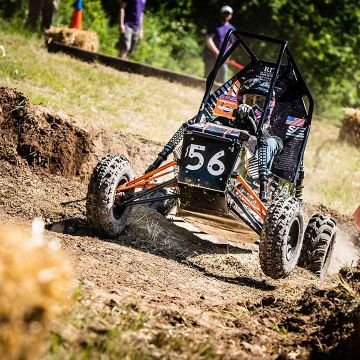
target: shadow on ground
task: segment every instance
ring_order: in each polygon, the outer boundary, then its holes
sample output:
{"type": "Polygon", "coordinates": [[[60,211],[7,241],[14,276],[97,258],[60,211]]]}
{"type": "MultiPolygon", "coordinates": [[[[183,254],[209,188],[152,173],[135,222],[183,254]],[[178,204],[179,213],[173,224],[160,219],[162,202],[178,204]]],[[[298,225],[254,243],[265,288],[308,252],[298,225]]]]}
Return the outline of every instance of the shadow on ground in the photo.
{"type": "Polygon", "coordinates": [[[104,238],[92,231],[84,218],[72,218],[50,223],[45,226],[47,230],[75,236],[96,237],[103,241],[123,245],[185,264],[199,270],[207,276],[229,283],[237,284],[268,291],[273,291],[276,287],[268,283],[260,270],[257,252],[241,245],[237,246],[225,244],[218,244],[200,238],[190,231],[179,227],[169,221],[155,211],[146,207],[139,206],[133,209],[124,233],[116,239],[104,238]]]}

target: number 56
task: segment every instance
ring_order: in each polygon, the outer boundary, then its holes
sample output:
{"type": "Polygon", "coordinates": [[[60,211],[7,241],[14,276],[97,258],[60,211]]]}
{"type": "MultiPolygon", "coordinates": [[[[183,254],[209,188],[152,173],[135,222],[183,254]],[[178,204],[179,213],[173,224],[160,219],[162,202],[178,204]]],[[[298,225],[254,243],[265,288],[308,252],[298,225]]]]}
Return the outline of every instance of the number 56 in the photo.
{"type": "MultiPolygon", "coordinates": [[[[203,167],[205,161],[202,152],[206,151],[206,147],[201,145],[191,144],[187,152],[187,157],[192,158],[197,158],[198,162],[194,165],[188,164],[185,168],[192,171],[198,170],[203,167]]],[[[225,165],[219,159],[225,155],[224,150],[221,150],[212,156],[207,165],[207,170],[210,174],[214,176],[218,176],[222,174],[225,170],[225,165]]]]}

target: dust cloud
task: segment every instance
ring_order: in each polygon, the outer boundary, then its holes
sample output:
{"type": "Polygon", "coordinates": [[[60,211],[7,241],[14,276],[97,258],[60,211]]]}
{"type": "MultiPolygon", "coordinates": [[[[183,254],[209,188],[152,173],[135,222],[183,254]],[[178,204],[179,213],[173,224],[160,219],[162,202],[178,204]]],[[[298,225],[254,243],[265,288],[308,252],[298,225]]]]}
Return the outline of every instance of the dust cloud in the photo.
{"type": "Polygon", "coordinates": [[[342,267],[347,266],[355,266],[360,257],[360,239],[355,235],[349,231],[339,228],[338,227],[338,231],[336,241],[332,258],[329,268],[329,273],[337,273],[342,267]]]}

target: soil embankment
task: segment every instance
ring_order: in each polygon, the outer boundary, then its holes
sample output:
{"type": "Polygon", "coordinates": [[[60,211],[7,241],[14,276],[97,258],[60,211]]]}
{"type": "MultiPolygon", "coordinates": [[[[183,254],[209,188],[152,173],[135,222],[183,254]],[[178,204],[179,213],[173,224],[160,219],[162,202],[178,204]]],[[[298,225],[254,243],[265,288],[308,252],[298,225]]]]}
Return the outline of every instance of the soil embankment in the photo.
{"type": "MultiPolygon", "coordinates": [[[[334,275],[322,282],[308,272],[299,268],[287,279],[276,281],[265,277],[260,270],[257,250],[212,243],[201,239],[193,233],[178,227],[146,207],[134,208],[126,232],[114,241],[97,237],[86,225],[84,199],[87,187],[87,179],[97,161],[107,153],[114,152],[126,154],[140,173],[159,151],[159,145],[132,135],[85,128],[73,119],[32,104],[24,95],[12,89],[0,88],[0,217],[2,221],[27,223],[35,216],[41,216],[47,220],[46,238],[57,238],[75,266],[77,278],[91,295],[99,294],[99,302],[86,301],[87,306],[101,314],[101,321],[106,316],[106,329],[94,333],[94,326],[72,330],[76,335],[68,336],[60,330],[62,341],[72,348],[98,336],[108,336],[108,331],[118,326],[118,319],[111,314],[121,314],[122,304],[131,299],[131,311],[141,315],[142,321],[136,333],[132,328],[131,336],[141,341],[142,350],[151,354],[151,358],[194,358],[202,352],[198,344],[206,344],[214,349],[209,358],[229,359],[250,358],[308,358],[321,354],[329,357],[344,354],[351,359],[351,350],[357,340],[358,322],[358,269],[343,274],[350,284],[340,286],[334,275]],[[183,342],[171,342],[181,338],[183,342]]],[[[355,233],[346,238],[355,244],[357,240],[355,233]]]]}
{"type": "Polygon", "coordinates": [[[104,155],[110,153],[120,153],[128,157],[139,171],[143,169],[151,158],[155,158],[160,146],[135,135],[129,136],[119,132],[110,133],[97,129],[81,127],[76,120],[64,114],[57,113],[39,105],[33,105],[25,95],[15,90],[2,87],[0,91],[0,159],[5,160],[11,164],[22,167],[28,165],[34,170],[41,170],[46,173],[60,175],[67,177],[77,176],[82,177],[88,177],[99,159],[104,155]]]}

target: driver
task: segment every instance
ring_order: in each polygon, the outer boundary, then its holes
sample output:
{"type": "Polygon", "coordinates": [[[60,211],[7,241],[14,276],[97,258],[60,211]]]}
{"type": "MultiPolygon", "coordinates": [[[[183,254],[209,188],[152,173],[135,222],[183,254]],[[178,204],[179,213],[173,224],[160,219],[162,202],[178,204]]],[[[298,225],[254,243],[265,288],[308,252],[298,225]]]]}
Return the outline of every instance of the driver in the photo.
{"type": "MultiPolygon", "coordinates": [[[[233,115],[235,116],[234,125],[240,129],[249,131],[250,135],[256,135],[256,131],[262,114],[263,113],[267,95],[269,91],[270,85],[268,81],[255,78],[246,80],[241,84],[238,99],[239,106],[234,111],[233,115]]],[[[269,107],[269,115],[265,122],[264,130],[267,146],[267,167],[270,171],[275,155],[277,154],[282,150],[283,146],[282,140],[278,137],[269,134],[270,126],[270,120],[275,104],[275,93],[273,93],[269,107]]],[[[257,152],[255,152],[255,156],[257,157],[257,152]]]]}

